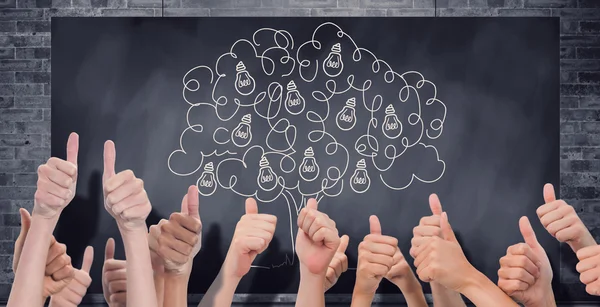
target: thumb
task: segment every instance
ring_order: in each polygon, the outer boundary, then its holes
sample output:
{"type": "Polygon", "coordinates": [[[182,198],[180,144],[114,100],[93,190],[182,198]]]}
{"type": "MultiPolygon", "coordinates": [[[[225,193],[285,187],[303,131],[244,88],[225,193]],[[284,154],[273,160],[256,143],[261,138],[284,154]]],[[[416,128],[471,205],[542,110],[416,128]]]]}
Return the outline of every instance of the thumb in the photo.
{"type": "Polygon", "coordinates": [[[349,242],[349,236],[347,235],[343,235],[340,239],[340,243],[338,247],[337,252],[345,253],[346,250],[348,246],[349,242]]]}
{"type": "Polygon", "coordinates": [[[78,134],[73,132],[69,136],[67,143],[67,161],[72,163],[77,166],[78,155],[79,143],[79,138],[78,134]]]}
{"type": "Polygon", "coordinates": [[[87,273],[89,273],[93,262],[94,256],[94,250],[92,246],[87,246],[84,253],[81,270],[87,273]]]}
{"type": "Polygon", "coordinates": [[[27,238],[26,237],[31,225],[31,217],[28,211],[24,208],[20,208],[19,211],[21,219],[21,230],[19,236],[22,236],[23,238],[27,238]]]}
{"type": "Polygon", "coordinates": [[[115,242],[113,238],[109,238],[107,241],[105,248],[105,261],[109,259],[114,259],[115,247],[115,242]]]}
{"type": "Polygon", "coordinates": [[[370,233],[372,234],[376,234],[381,235],[382,233],[382,231],[379,219],[378,218],[376,215],[371,215],[369,219],[370,227],[370,233]]]}
{"type": "Polygon", "coordinates": [[[525,216],[524,216],[520,218],[519,223],[519,227],[522,235],[525,241],[525,243],[531,247],[535,247],[539,244],[536,237],[535,233],[530,223],[529,219],[525,216]]]}
{"type": "Polygon", "coordinates": [[[248,214],[258,214],[258,207],[255,199],[251,198],[247,198],[245,204],[245,213],[248,214]]]}
{"type": "Polygon", "coordinates": [[[429,196],[429,204],[433,215],[441,215],[442,213],[442,208],[441,203],[438,197],[435,193],[434,193],[429,196]]]}
{"type": "Polygon", "coordinates": [[[185,194],[182,200],[181,207],[181,213],[188,215],[188,194],[185,194]]]}
{"type": "Polygon", "coordinates": [[[549,183],[548,183],[544,185],[543,192],[544,199],[545,203],[548,203],[556,200],[555,191],[553,185],[549,183]]]}
{"type": "Polygon", "coordinates": [[[103,180],[106,180],[115,175],[115,170],[116,152],[115,145],[113,141],[109,140],[105,142],[104,147],[104,153],[103,157],[104,161],[104,165],[103,180]]]}
{"type": "Polygon", "coordinates": [[[192,185],[188,188],[187,201],[187,213],[188,215],[197,219],[200,220],[199,209],[199,192],[197,186],[193,185],[192,185]]]}
{"type": "Polygon", "coordinates": [[[306,207],[310,209],[318,210],[318,203],[315,198],[310,198],[307,202],[306,207]]]}
{"type": "Polygon", "coordinates": [[[440,225],[442,233],[443,239],[449,241],[458,242],[451,226],[449,223],[448,217],[446,212],[442,212],[440,220],[440,225]]]}

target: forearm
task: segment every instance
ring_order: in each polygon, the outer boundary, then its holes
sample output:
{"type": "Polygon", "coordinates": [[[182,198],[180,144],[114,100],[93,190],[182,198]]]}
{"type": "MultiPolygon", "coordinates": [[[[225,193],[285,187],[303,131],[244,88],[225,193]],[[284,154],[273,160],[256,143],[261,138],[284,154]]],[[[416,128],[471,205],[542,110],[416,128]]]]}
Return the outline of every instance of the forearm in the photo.
{"type": "Polygon", "coordinates": [[[448,289],[442,285],[435,282],[430,283],[432,294],[434,307],[465,307],[466,305],[463,300],[461,296],[458,292],[448,289]]]}
{"type": "Polygon", "coordinates": [[[397,285],[401,291],[406,301],[408,307],[428,307],[421,285],[414,275],[413,275],[408,278],[397,283],[397,285]]]}
{"type": "Polygon", "coordinates": [[[124,244],[127,262],[126,268],[127,286],[127,306],[142,306],[153,307],[157,306],[157,298],[155,292],[155,288],[150,255],[147,238],[147,230],[143,228],[138,229],[125,232],[121,231],[124,244]]]}
{"type": "Polygon", "coordinates": [[[351,307],[366,307],[371,306],[374,297],[374,293],[365,293],[359,292],[355,290],[353,291],[352,298],[351,307]]]}
{"type": "Polygon", "coordinates": [[[164,305],[164,294],[165,288],[164,290],[165,284],[165,280],[164,271],[162,272],[156,272],[155,270],[154,275],[154,282],[157,300],[157,304],[159,307],[163,307],[164,305]]]}
{"type": "Polygon", "coordinates": [[[467,284],[464,288],[460,289],[460,292],[464,295],[476,306],[497,307],[507,307],[512,306],[516,307],[520,306],[516,303],[499,288],[484,275],[480,272],[475,270],[472,274],[469,274],[467,284]]]}
{"type": "Polygon", "coordinates": [[[232,303],[234,294],[237,287],[241,279],[231,274],[229,274],[224,264],[221,270],[202,299],[198,307],[230,307],[232,303]]]}
{"type": "Polygon", "coordinates": [[[544,293],[542,302],[536,302],[538,303],[524,305],[524,307],[557,307],[556,302],[554,298],[554,294],[551,286],[550,284],[544,293]]]}
{"type": "Polygon", "coordinates": [[[325,278],[324,274],[322,275],[316,275],[311,273],[303,267],[301,265],[300,272],[300,283],[297,297],[296,302],[296,307],[325,307],[324,286],[324,282],[325,278]]]}
{"type": "Polygon", "coordinates": [[[51,219],[42,218],[34,214],[32,218],[31,227],[25,240],[23,248],[19,262],[19,266],[15,276],[7,305],[7,307],[30,306],[43,306],[46,300],[43,296],[43,283],[47,257],[52,234],[58,220],[58,217],[51,219]]]}
{"type": "Polygon", "coordinates": [[[166,273],[164,280],[164,306],[173,307],[187,307],[187,293],[189,278],[189,274],[183,275],[179,275],[166,273]]]}

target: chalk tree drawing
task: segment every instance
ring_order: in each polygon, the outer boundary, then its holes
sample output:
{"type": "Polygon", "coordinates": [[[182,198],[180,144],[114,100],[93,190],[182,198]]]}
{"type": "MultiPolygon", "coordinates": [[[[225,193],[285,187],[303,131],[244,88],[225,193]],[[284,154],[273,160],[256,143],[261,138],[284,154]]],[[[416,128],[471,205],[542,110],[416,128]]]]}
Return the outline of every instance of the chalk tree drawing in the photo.
{"type": "MultiPolygon", "coordinates": [[[[436,86],[417,71],[398,73],[367,49],[358,47],[352,38],[334,23],[326,22],[317,27],[309,40],[297,45],[289,31],[266,28],[257,29],[251,38],[239,39],[210,66],[203,65],[192,68],[183,77],[183,99],[190,105],[186,114],[187,126],[180,136],[180,147],[172,152],[168,159],[168,167],[174,175],[195,177],[201,195],[210,196],[218,189],[225,189],[244,197],[254,197],[260,202],[285,201],[288,207],[292,254],[294,250],[293,214],[298,214],[308,197],[336,197],[345,190],[349,193],[367,193],[374,184],[382,184],[392,190],[404,190],[415,182],[434,183],[444,175],[445,165],[432,141],[441,136],[446,115],[446,105],[438,99],[436,86]],[[198,134],[204,137],[201,142],[193,141],[198,134]],[[192,146],[199,146],[201,150],[188,150],[192,146]],[[425,173],[422,164],[427,166],[425,173]]],[[[293,255],[285,264],[294,264],[293,255]]]]}

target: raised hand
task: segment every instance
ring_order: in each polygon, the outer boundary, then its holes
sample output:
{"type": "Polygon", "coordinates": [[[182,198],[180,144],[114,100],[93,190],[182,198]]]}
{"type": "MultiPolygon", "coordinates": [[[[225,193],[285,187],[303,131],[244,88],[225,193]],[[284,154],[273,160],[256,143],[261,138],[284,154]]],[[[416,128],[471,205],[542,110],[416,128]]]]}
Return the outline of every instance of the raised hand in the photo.
{"type": "Polygon", "coordinates": [[[266,250],[273,237],[277,221],[277,216],[266,214],[259,214],[256,201],[252,198],[248,198],[245,203],[245,215],[242,216],[236,226],[229,250],[226,257],[223,267],[227,275],[232,274],[234,278],[242,278],[249,270],[256,256],[266,250]]]}
{"type": "Polygon", "coordinates": [[[58,217],[62,211],[71,201],[75,196],[77,177],[77,161],[79,137],[76,133],[71,133],[68,139],[67,146],[67,161],[52,156],[47,162],[38,168],[38,175],[37,188],[34,198],[34,208],[32,214],[49,219],[58,217]]]}
{"type": "Polygon", "coordinates": [[[102,272],[102,279],[103,293],[107,304],[111,307],[125,307],[127,300],[127,279],[126,260],[118,260],[114,259],[115,247],[115,242],[111,237],[106,242],[104,262],[102,272]]]}
{"type": "Polygon", "coordinates": [[[372,215],[369,219],[370,227],[370,234],[366,236],[359,245],[358,252],[358,261],[355,286],[354,291],[355,295],[359,293],[363,294],[374,295],[381,281],[388,273],[394,264],[394,256],[398,247],[398,241],[396,238],[382,235],[381,226],[379,220],[376,216],[372,215]]]}
{"type": "Polygon", "coordinates": [[[325,283],[325,291],[329,290],[329,289],[335,285],[341,274],[347,271],[348,267],[348,259],[345,253],[349,242],[349,238],[347,235],[343,235],[340,240],[340,244],[336,252],[327,269],[325,283]]]}
{"type": "Polygon", "coordinates": [[[172,213],[169,220],[160,224],[160,228],[150,232],[150,236],[158,236],[149,241],[150,249],[163,260],[165,272],[177,274],[190,274],[194,258],[200,250],[201,246],[201,232],[202,226],[199,213],[199,200],[197,186],[190,186],[187,193],[182,200],[181,213],[172,213]]]}
{"type": "Polygon", "coordinates": [[[394,284],[404,292],[406,288],[406,290],[410,290],[411,287],[416,285],[412,282],[417,280],[410,266],[406,260],[402,253],[398,247],[396,247],[396,250],[393,256],[393,265],[385,276],[385,278],[394,284]]]}
{"type": "MultiPolygon", "coordinates": [[[[71,281],[74,275],[74,270],[71,264],[71,259],[66,252],[66,245],[57,242],[52,235],[47,257],[43,285],[43,292],[42,297],[46,298],[62,291],[71,281]]],[[[13,262],[13,272],[16,274],[19,264],[23,246],[31,225],[31,217],[29,213],[26,209],[22,208],[19,210],[21,217],[21,230],[14,247],[13,262]]]]}
{"type": "Polygon", "coordinates": [[[106,210],[115,218],[121,232],[136,229],[146,229],[146,225],[145,221],[152,208],[146,192],[144,188],[143,180],[135,177],[134,173],[130,170],[125,170],[115,175],[116,152],[114,143],[111,141],[107,141],[104,146],[104,165],[103,180],[104,202],[106,210]]]}
{"type": "Polygon", "coordinates": [[[589,247],[581,248],[577,253],[577,258],[579,259],[579,263],[577,264],[576,269],[580,274],[580,281],[586,285],[586,292],[591,295],[600,296],[600,245],[594,245],[589,247]]]}
{"type": "Polygon", "coordinates": [[[81,269],[74,269],[74,278],[64,289],[51,297],[50,307],[74,307],[79,305],[86,294],[92,280],[89,274],[93,261],[94,253],[93,247],[89,246],[85,249],[81,269]]]}
{"type": "Polygon", "coordinates": [[[520,243],[510,246],[507,250],[507,254],[500,259],[500,264],[498,286],[508,295],[525,306],[550,306],[546,303],[554,303],[554,297],[551,283],[553,275],[549,260],[543,248],[539,243],[527,217],[522,217],[519,221],[519,227],[525,243],[520,243]]]}
{"type": "Polygon", "coordinates": [[[537,209],[537,214],[546,230],[559,241],[567,243],[571,247],[574,252],[586,247],[596,245],[595,240],[587,228],[583,223],[572,206],[568,205],[564,200],[556,200],[554,188],[551,184],[546,184],[543,191],[545,203],[537,209]]]}
{"type": "Polygon", "coordinates": [[[332,259],[340,243],[340,239],[338,233],[335,222],[324,213],[318,211],[318,205],[316,199],[309,199],[306,207],[302,209],[298,217],[298,233],[296,239],[296,252],[302,266],[308,270],[311,274],[321,275],[325,276],[328,266],[332,259]]]}

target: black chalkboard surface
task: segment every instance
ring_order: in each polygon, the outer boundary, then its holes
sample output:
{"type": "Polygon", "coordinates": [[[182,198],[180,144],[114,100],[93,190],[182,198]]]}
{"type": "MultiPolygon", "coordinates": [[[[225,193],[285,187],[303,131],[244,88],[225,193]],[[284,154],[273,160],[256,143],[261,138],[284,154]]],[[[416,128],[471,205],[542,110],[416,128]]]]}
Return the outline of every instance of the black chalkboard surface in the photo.
{"type": "MultiPolygon", "coordinates": [[[[59,240],[67,244],[76,263],[87,244],[96,247],[91,293],[101,293],[100,273],[104,244],[109,236],[117,239],[117,258],[125,257],[116,225],[102,206],[101,182],[103,141],[113,139],[117,149],[117,170],[132,169],[144,182],[154,208],[148,222],[154,223],[180,208],[181,199],[190,184],[199,184],[201,217],[204,225],[202,250],[196,258],[189,293],[204,293],[219,270],[237,221],[244,212],[244,197],[258,197],[260,211],[278,215],[277,236],[236,290],[240,293],[296,293],[299,279],[298,261],[293,252],[297,212],[309,196],[320,199],[320,209],[336,220],[340,233],[351,237],[348,253],[351,268],[356,268],[357,246],[369,230],[368,216],[375,213],[381,220],[384,234],[396,236],[408,261],[412,230],[422,216],[429,215],[428,194],[437,192],[470,261],[496,282],[499,259],[509,246],[522,240],[518,227],[519,216],[528,215],[554,267],[555,282],[560,279],[559,244],[543,230],[534,212],[542,202],[543,183],[559,184],[559,59],[558,18],[317,18],[54,18],[52,24],[52,155],[64,156],[67,136],[73,130],[80,134],[78,195],[63,214],[56,233],[59,240]]],[[[328,293],[352,293],[355,272],[350,269],[328,293]]],[[[399,293],[396,288],[384,281],[378,292],[399,293]]]]}

